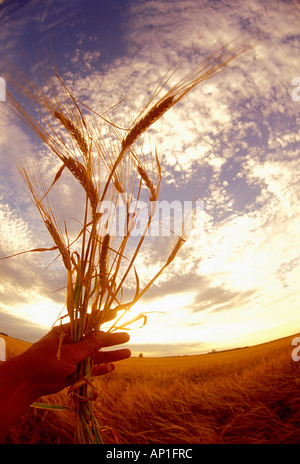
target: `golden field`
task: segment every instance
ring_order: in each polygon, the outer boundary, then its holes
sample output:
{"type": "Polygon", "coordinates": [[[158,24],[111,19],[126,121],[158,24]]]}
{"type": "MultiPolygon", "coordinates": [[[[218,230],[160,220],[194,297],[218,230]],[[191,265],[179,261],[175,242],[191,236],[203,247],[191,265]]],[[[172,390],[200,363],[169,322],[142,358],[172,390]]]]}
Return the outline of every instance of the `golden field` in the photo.
{"type": "MultiPolygon", "coordinates": [[[[286,338],[252,347],[196,356],[152,358],[131,358],[117,364],[115,371],[108,375],[94,380],[99,392],[95,405],[95,413],[103,427],[102,433],[105,443],[135,444],[281,444],[300,444],[300,363],[293,361],[291,355],[294,348],[291,343],[295,335],[286,338]]],[[[68,410],[58,411],[30,408],[11,431],[9,437],[10,443],[73,443],[73,412],[68,410]]],[[[29,344],[6,337],[2,337],[6,339],[8,356],[12,356],[24,350],[29,344]]],[[[67,389],[57,394],[42,398],[41,402],[70,405],[67,389]]]]}

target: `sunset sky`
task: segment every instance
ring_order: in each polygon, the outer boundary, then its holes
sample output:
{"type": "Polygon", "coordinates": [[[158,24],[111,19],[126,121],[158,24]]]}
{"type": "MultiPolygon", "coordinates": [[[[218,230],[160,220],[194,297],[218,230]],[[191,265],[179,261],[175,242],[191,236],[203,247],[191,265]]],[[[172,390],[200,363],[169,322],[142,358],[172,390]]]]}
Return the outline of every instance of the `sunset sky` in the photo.
{"type": "MultiPolygon", "coordinates": [[[[137,0],[0,0],[0,73],[15,68],[29,75],[36,72],[37,54],[42,61],[53,55],[60,75],[71,83],[74,94],[96,110],[100,104],[108,108],[122,100],[123,115],[130,117],[142,108],[160,80],[171,66],[185,60],[179,72],[179,77],[193,69],[203,58],[230,41],[238,38],[255,39],[254,48],[232,62],[218,75],[195,89],[153,126],[151,141],[160,155],[163,173],[160,199],[185,201],[197,198],[204,203],[203,227],[192,229],[184,246],[168,270],[136,306],[135,312],[148,312],[148,322],[144,328],[131,331],[130,346],[134,356],[141,352],[149,356],[192,354],[255,344],[294,334],[300,331],[299,283],[300,279],[300,170],[299,153],[300,77],[300,1],[267,1],[137,0]]],[[[65,285],[65,275],[58,266],[45,269],[55,255],[35,255],[31,254],[0,261],[0,331],[24,340],[35,341],[47,332],[64,306],[64,294],[55,290],[65,285]]],[[[47,150],[16,117],[6,111],[6,101],[0,101],[0,257],[52,243],[37,212],[31,203],[17,168],[19,161],[47,150]]],[[[148,276],[164,252],[164,241],[155,240],[154,252],[139,256],[139,273],[148,276]]],[[[68,215],[68,206],[58,201],[55,207],[68,215]]]]}

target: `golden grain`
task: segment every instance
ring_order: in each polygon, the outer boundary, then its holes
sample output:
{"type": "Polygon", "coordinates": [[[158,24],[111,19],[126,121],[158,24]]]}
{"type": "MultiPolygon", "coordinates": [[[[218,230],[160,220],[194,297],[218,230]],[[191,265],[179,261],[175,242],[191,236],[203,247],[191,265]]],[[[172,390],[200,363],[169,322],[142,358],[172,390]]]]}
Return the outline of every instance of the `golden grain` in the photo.
{"type": "Polygon", "coordinates": [[[150,192],[150,201],[156,201],[157,197],[157,194],[154,187],[152,182],[145,170],[141,165],[138,165],[137,168],[138,172],[145,183],[150,192]]]}
{"type": "Polygon", "coordinates": [[[98,197],[97,190],[94,184],[93,179],[88,173],[84,166],[77,160],[71,157],[61,157],[65,165],[78,181],[84,189],[87,194],[90,201],[91,207],[95,216],[98,204],[98,197]]]}
{"type": "Polygon", "coordinates": [[[72,121],[63,114],[57,111],[54,111],[54,115],[62,124],[68,132],[69,132],[76,142],[83,155],[86,157],[88,156],[88,146],[84,137],[79,129],[74,125],[72,121]]]}
{"type": "MultiPolygon", "coordinates": [[[[154,91],[153,96],[134,121],[123,139],[120,130],[116,124],[92,111],[88,124],[79,107],[79,103],[57,74],[58,90],[50,80],[50,97],[41,90],[39,99],[33,92],[31,103],[36,104],[40,118],[34,119],[15,98],[8,94],[10,102],[17,113],[64,164],[86,193],[86,201],[83,218],[76,218],[81,227],[76,239],[70,244],[66,233],[65,241],[49,204],[48,195],[62,175],[65,168],[59,169],[50,188],[46,188],[41,171],[37,176],[23,168],[21,172],[28,186],[34,201],[55,244],[61,255],[68,276],[66,292],[67,310],[70,318],[72,339],[76,343],[90,330],[98,329],[102,314],[106,321],[113,308],[124,309],[123,315],[119,316],[109,330],[117,330],[120,319],[144,294],[172,262],[184,242],[183,237],[179,237],[172,251],[159,271],[141,289],[138,274],[135,268],[137,257],[145,243],[146,234],[151,225],[151,211],[143,234],[137,239],[131,236],[132,229],[128,229],[126,235],[112,246],[110,230],[102,239],[98,234],[99,226],[108,225],[117,204],[119,194],[128,187],[126,203],[127,225],[135,221],[136,207],[129,209],[140,197],[142,180],[150,192],[150,200],[154,201],[158,198],[161,176],[161,171],[157,153],[152,158],[151,178],[147,171],[144,154],[137,155],[133,149],[134,143],[159,119],[175,104],[197,85],[216,74],[222,67],[245,50],[245,46],[229,46],[222,48],[205,60],[191,73],[175,85],[161,98],[155,103],[156,99],[168,80],[154,91]],[[116,138],[120,152],[108,149],[99,135],[99,118],[101,124],[105,124],[116,138]],[[122,300],[125,287],[132,276],[135,283],[134,296],[124,304],[122,300]],[[75,143],[67,144],[56,130],[58,120],[75,143]],[[99,202],[107,199],[111,200],[108,217],[97,211],[99,202]],[[158,178],[156,187],[151,179],[158,178]],[[79,154],[74,152],[75,144],[79,150],[79,154]],[[87,133],[89,142],[84,138],[87,133]],[[75,248],[79,246],[80,252],[75,248]]],[[[78,375],[87,378],[87,383],[77,385],[73,394],[76,420],[75,431],[75,443],[102,443],[101,435],[94,411],[94,396],[89,386],[92,380],[92,359],[88,358],[78,365],[78,375]]],[[[114,405],[116,401],[116,394],[113,399],[114,405]]],[[[27,96],[29,91],[24,90],[27,96]]]]}
{"type": "Polygon", "coordinates": [[[182,237],[178,237],[178,238],[174,247],[172,251],[166,261],[166,266],[168,266],[175,258],[179,250],[184,243],[185,241],[182,237]]]}
{"type": "MultiPolygon", "coordinates": [[[[103,425],[102,433],[106,444],[188,444],[299,444],[300,439],[299,416],[299,393],[300,371],[291,360],[291,341],[296,335],[264,344],[240,349],[201,355],[187,356],[131,358],[122,362],[108,378],[98,378],[94,383],[101,392],[101,396],[96,403],[95,412],[103,425]]],[[[53,444],[60,443],[71,444],[73,440],[74,417],[70,411],[59,412],[29,409],[11,431],[10,440],[14,443],[38,443],[53,444]]],[[[72,406],[66,390],[56,394],[41,398],[41,402],[72,406]]],[[[20,341],[5,337],[9,356],[15,356],[29,347],[22,346],[20,341]]]]}
{"type": "Polygon", "coordinates": [[[133,144],[152,124],[162,117],[165,112],[174,104],[173,102],[174,98],[172,96],[167,98],[155,105],[139,120],[135,123],[129,131],[127,135],[122,142],[122,147],[123,149],[127,148],[133,144]]]}
{"type": "Polygon", "coordinates": [[[63,262],[65,266],[68,271],[71,271],[71,265],[70,254],[68,250],[64,244],[62,239],[59,233],[50,219],[44,218],[44,222],[48,231],[57,247],[57,248],[60,253],[63,260],[63,262]]]}

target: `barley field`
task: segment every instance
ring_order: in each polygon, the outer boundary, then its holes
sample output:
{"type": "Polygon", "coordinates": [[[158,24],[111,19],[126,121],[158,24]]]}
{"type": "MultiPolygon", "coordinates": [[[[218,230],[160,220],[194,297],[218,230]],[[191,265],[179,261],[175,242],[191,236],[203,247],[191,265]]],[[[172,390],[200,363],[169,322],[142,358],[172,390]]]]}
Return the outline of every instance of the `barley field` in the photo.
{"type": "MultiPolygon", "coordinates": [[[[108,375],[94,380],[99,392],[95,407],[95,413],[103,427],[101,431],[106,444],[289,444],[300,444],[300,365],[291,358],[293,336],[252,347],[195,356],[149,358],[131,358],[119,363],[115,371],[108,375]]],[[[41,409],[31,407],[9,433],[9,442],[14,443],[68,444],[73,442],[73,413],[69,410],[58,411],[41,409]]],[[[40,402],[64,405],[71,405],[67,389],[57,394],[41,398],[40,402]]],[[[28,344],[5,336],[7,347],[7,357],[20,353],[28,344]]]]}

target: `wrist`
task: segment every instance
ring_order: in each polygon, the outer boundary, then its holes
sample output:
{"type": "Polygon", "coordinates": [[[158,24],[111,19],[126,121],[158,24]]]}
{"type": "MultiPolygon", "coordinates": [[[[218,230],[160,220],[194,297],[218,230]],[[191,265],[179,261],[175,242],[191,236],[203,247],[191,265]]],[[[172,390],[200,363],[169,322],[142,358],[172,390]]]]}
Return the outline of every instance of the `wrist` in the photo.
{"type": "Polygon", "coordinates": [[[22,355],[18,356],[18,357],[9,359],[0,365],[0,395],[1,399],[0,406],[0,415],[1,419],[0,424],[0,442],[3,442],[9,430],[18,420],[27,409],[38,397],[38,395],[34,383],[30,381],[30,377],[26,372],[26,365],[23,364],[22,355]]]}
{"type": "Polygon", "coordinates": [[[19,394],[21,398],[25,401],[31,404],[39,395],[37,386],[38,387],[31,377],[31,370],[25,357],[24,358],[22,354],[16,357],[11,358],[4,363],[3,370],[3,375],[9,382],[12,388],[11,394],[19,394]]]}

